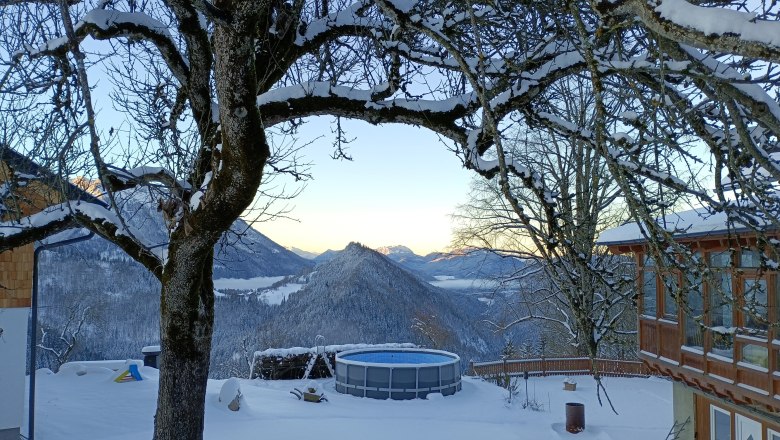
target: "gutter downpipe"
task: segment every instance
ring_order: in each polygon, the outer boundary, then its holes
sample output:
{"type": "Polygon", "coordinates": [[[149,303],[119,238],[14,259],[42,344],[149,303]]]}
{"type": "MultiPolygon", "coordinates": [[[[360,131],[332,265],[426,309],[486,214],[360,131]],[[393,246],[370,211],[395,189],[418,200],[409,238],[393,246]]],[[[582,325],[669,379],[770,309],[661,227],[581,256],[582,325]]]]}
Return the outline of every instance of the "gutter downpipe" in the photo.
{"type": "Polygon", "coordinates": [[[31,313],[31,328],[29,348],[30,352],[29,366],[30,372],[28,404],[28,431],[27,440],[34,440],[35,395],[36,377],[36,356],[38,320],[38,260],[40,252],[47,250],[88,240],[95,236],[94,232],[90,231],[87,235],[81,236],[58,242],[52,243],[39,244],[34,250],[33,273],[33,283],[31,313]]]}

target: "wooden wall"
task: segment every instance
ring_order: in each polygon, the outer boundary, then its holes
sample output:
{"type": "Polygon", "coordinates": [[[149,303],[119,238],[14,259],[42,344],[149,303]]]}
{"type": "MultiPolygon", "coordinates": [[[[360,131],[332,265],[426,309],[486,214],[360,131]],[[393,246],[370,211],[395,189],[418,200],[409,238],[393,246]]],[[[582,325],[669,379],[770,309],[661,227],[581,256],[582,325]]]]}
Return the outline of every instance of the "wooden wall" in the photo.
{"type": "Polygon", "coordinates": [[[776,417],[764,415],[760,412],[752,411],[748,408],[743,406],[738,406],[722,400],[710,398],[696,392],[695,399],[695,417],[696,439],[705,440],[711,440],[711,430],[710,409],[712,405],[729,412],[731,419],[731,439],[739,440],[737,431],[736,414],[740,415],[759,422],[761,425],[762,436],[753,440],[772,440],[769,436],[769,430],[780,432],[780,424],[776,417]]]}
{"type": "MultiPolygon", "coordinates": [[[[0,253],[0,308],[7,308],[30,307],[32,294],[32,283],[34,252],[34,246],[30,244],[13,250],[0,253]]],[[[19,191],[2,201],[8,210],[1,220],[10,220],[39,212],[48,206],[60,202],[59,193],[40,182],[31,181],[19,187],[19,191]]],[[[0,161],[0,183],[4,182],[13,177],[11,170],[5,163],[0,161]]]]}
{"type": "Polygon", "coordinates": [[[0,308],[30,307],[32,294],[33,256],[34,249],[32,244],[31,244],[9,251],[0,253],[0,308]]]}

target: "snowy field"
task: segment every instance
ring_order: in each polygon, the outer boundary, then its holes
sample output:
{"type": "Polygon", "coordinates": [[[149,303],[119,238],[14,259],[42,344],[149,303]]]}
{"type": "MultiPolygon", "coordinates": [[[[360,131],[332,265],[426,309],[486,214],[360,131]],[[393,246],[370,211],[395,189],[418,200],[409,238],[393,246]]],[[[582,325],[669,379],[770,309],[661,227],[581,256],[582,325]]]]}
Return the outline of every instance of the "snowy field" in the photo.
{"type": "MultiPolygon", "coordinates": [[[[480,439],[501,440],[506,439],[663,440],[672,424],[671,383],[661,379],[627,379],[607,378],[605,382],[620,415],[598,405],[592,379],[578,376],[577,392],[562,391],[563,377],[533,378],[529,380],[529,394],[545,407],[541,411],[523,410],[524,392],[510,405],[505,401],[507,391],[479,379],[464,377],[462,391],[452,396],[409,401],[382,401],[339,394],[335,391],[333,379],[317,380],[330,401],[317,404],[297,400],[289,391],[295,387],[303,388],[309,381],[240,381],[244,399],[240,412],[232,412],[217,401],[223,381],[211,380],[208,385],[205,438],[213,440],[300,439],[304,438],[349,440],[480,439]],[[565,402],[580,402],[586,405],[586,431],[576,435],[565,432],[565,402]]],[[[125,440],[151,439],[157,387],[157,370],[141,367],[145,380],[139,382],[113,383],[114,373],[104,368],[90,367],[85,375],[78,376],[72,367],[55,375],[40,371],[37,376],[36,438],[40,440],[95,439],[125,440]]]]}
{"type": "Polygon", "coordinates": [[[463,279],[450,276],[435,276],[436,281],[430,281],[429,283],[434,286],[446,289],[471,289],[494,290],[501,286],[498,281],[490,279],[482,279],[478,278],[474,279],[463,279]]]}
{"type": "Polygon", "coordinates": [[[250,290],[268,287],[285,278],[282,276],[276,276],[274,277],[257,277],[249,279],[225,278],[217,279],[213,280],[214,284],[214,288],[220,290],[225,289],[246,290],[250,290]]]}

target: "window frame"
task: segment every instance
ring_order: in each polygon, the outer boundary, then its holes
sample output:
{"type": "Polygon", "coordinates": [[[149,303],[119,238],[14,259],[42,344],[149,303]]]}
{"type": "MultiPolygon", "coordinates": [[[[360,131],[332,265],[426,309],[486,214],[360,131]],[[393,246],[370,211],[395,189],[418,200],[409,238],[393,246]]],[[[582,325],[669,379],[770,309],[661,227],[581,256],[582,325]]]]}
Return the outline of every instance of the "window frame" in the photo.
{"type": "Polygon", "coordinates": [[[763,426],[761,422],[757,420],[739,413],[735,413],[733,420],[733,438],[737,439],[744,433],[741,429],[743,425],[740,424],[741,421],[747,421],[746,425],[750,423],[757,424],[759,436],[761,436],[763,426]]]}
{"type": "Polygon", "coordinates": [[[659,312],[658,289],[658,268],[655,264],[655,262],[648,253],[643,253],[640,259],[641,263],[641,307],[639,311],[639,316],[648,319],[658,319],[659,312]],[[654,292],[655,299],[654,304],[654,309],[652,314],[647,313],[647,304],[646,299],[648,295],[646,293],[645,286],[648,285],[648,274],[653,273],[653,283],[655,287],[654,292]],[[649,260],[652,264],[647,264],[649,260]]]}
{"type": "Polygon", "coordinates": [[[728,416],[729,422],[729,429],[728,440],[734,440],[734,424],[732,412],[717,406],[714,404],[710,404],[710,431],[709,440],[719,440],[714,436],[716,435],[715,422],[715,412],[719,412],[728,416]]]}
{"type": "Polygon", "coordinates": [[[705,328],[708,323],[708,309],[707,305],[708,299],[707,293],[705,287],[705,278],[703,275],[699,280],[695,279],[691,280],[691,275],[687,273],[682,277],[685,299],[687,306],[683,312],[681,321],[682,345],[695,350],[703,352],[707,349],[706,344],[706,333],[705,328]],[[689,345],[690,329],[696,329],[700,345],[689,345]],[[694,295],[700,296],[700,303],[697,310],[694,310],[691,304],[691,299],[692,291],[694,295]],[[689,315],[688,310],[699,312],[700,321],[689,315]],[[693,282],[697,283],[698,288],[697,292],[690,288],[693,282]]]}
{"type": "MultiPolygon", "coordinates": [[[[706,321],[708,328],[707,352],[734,360],[736,348],[735,334],[739,326],[737,312],[738,306],[736,302],[734,263],[736,253],[729,248],[721,250],[711,250],[706,253],[706,262],[709,272],[705,282],[706,298],[706,321]],[[717,332],[711,328],[716,327],[713,321],[716,309],[722,322],[724,314],[720,309],[728,307],[730,325],[726,326],[721,322],[716,326],[734,329],[729,333],[717,332]],[[715,352],[715,340],[719,337],[730,344],[730,355],[723,352],[715,352]],[[717,266],[713,260],[719,255],[728,255],[726,264],[720,262],[717,266]],[[724,277],[728,279],[728,292],[721,292],[724,277]],[[723,304],[715,304],[715,299],[723,300],[723,304]]],[[[724,351],[726,349],[718,346],[718,350],[724,351]]]]}
{"type": "Polygon", "coordinates": [[[656,272],[656,276],[660,281],[662,290],[661,295],[656,294],[657,298],[656,299],[657,309],[660,309],[661,315],[664,319],[676,322],[679,322],[680,310],[679,304],[673,295],[681,290],[680,287],[682,284],[682,275],[680,269],[667,269],[665,272],[661,273],[656,272]],[[676,285],[674,291],[669,292],[669,287],[666,282],[667,278],[672,279],[676,285]],[[674,313],[667,313],[667,304],[670,300],[674,305],[674,313]],[[661,299],[661,306],[658,308],[658,299],[659,295],[661,299]]]}
{"type": "Polygon", "coordinates": [[[738,277],[738,290],[739,288],[738,303],[739,327],[742,334],[768,339],[771,319],[771,286],[769,274],[756,268],[741,268],[738,277]],[[753,315],[747,309],[748,299],[746,295],[746,283],[750,282],[760,284],[764,284],[764,291],[766,298],[765,304],[760,304],[765,310],[764,315],[753,315]],[[751,326],[752,322],[757,319],[763,319],[766,323],[761,327],[757,327],[751,326]]]}

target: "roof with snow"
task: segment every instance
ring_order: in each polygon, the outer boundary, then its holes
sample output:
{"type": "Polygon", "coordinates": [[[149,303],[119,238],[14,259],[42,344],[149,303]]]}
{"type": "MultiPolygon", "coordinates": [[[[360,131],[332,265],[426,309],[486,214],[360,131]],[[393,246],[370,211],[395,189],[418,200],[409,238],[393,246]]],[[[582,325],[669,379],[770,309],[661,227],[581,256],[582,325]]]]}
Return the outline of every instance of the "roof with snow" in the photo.
{"type": "Polygon", "coordinates": [[[80,200],[91,203],[106,205],[103,201],[81,188],[67,181],[63,181],[60,177],[53,173],[49,169],[38,164],[28,157],[15,151],[9,147],[0,146],[0,162],[5,162],[13,171],[16,176],[22,176],[29,180],[35,180],[40,182],[51,188],[57,188],[62,186],[65,182],[64,189],[69,200],[80,200]]]}
{"type": "MultiPolygon", "coordinates": [[[[737,233],[748,230],[728,223],[727,215],[723,212],[713,213],[704,208],[696,208],[691,210],[674,213],[658,219],[657,223],[668,231],[672,232],[675,238],[695,238],[721,234],[727,232],[737,233]]],[[[597,240],[598,244],[611,246],[615,245],[644,243],[648,241],[646,229],[635,222],[631,222],[602,232],[597,240]]]]}

